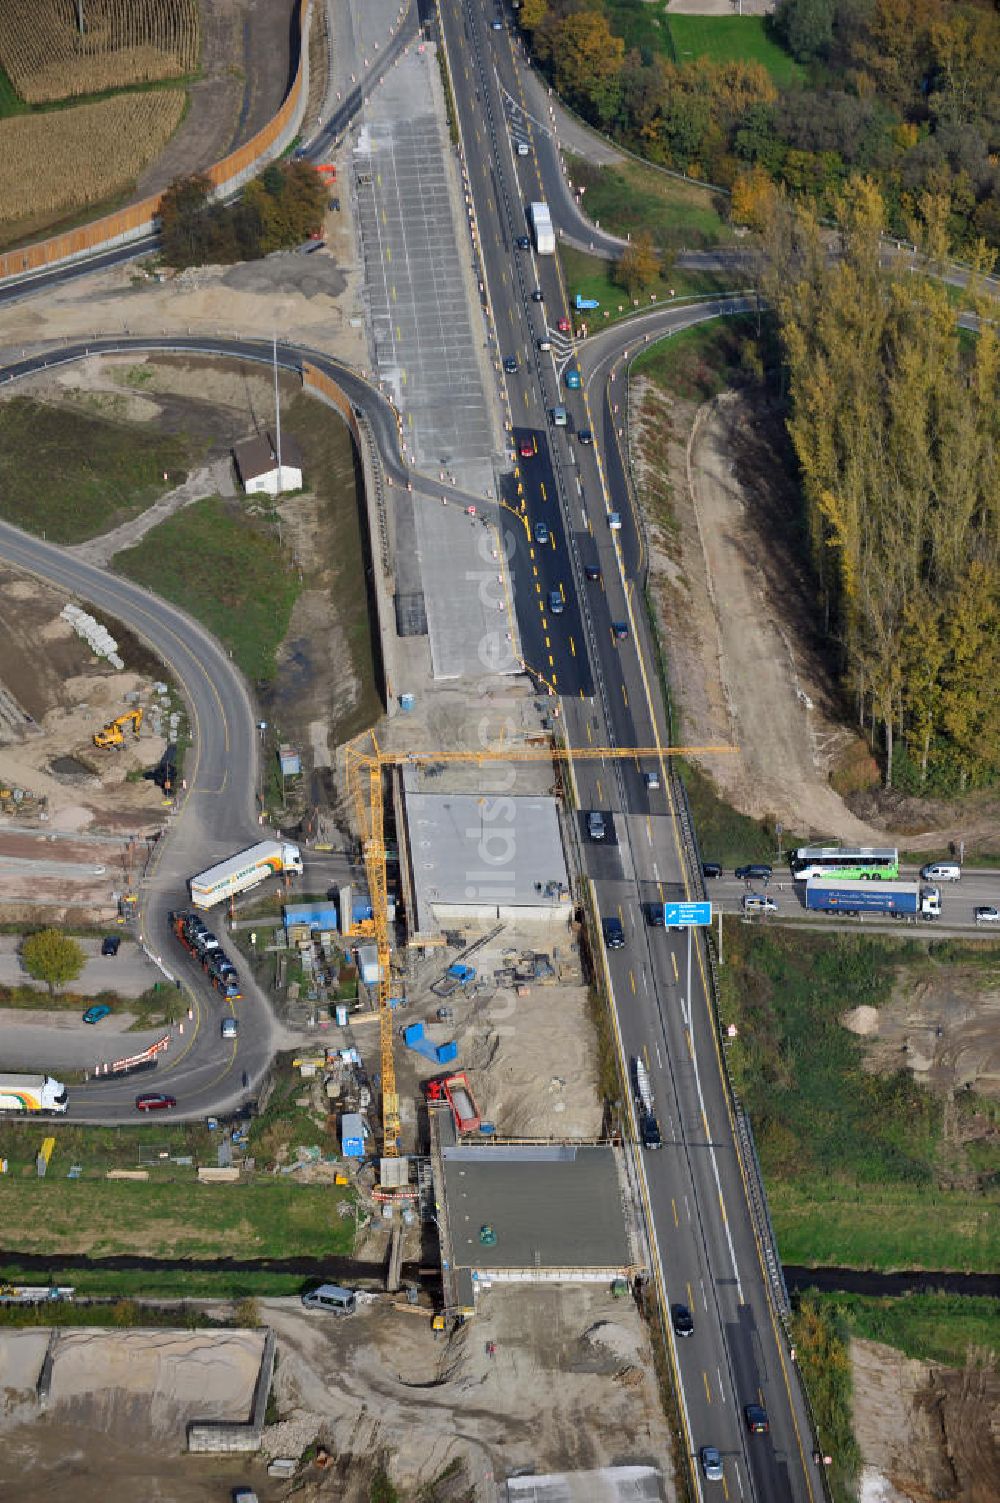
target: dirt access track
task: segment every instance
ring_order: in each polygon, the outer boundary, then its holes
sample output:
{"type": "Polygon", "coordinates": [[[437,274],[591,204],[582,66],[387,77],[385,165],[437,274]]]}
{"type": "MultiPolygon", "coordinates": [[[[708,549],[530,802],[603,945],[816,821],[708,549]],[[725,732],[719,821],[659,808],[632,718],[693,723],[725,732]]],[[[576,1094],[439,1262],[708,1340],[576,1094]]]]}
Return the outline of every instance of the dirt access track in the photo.
{"type": "Polygon", "coordinates": [[[200,0],[202,47],[200,77],[188,90],[188,106],[184,119],[163,152],[139,179],[134,196],[136,200],[163,190],[177,177],[202,171],[251,138],[276,113],[287,91],[291,66],[291,28],[297,0],[206,0],[200,0]]]}
{"type": "MultiPolygon", "coordinates": [[[[831,769],[859,737],[844,721],[843,698],[829,669],[812,586],[795,555],[798,501],[794,483],[782,467],[782,417],[759,391],[727,391],[703,405],[668,397],[648,380],[638,379],[633,390],[633,456],[642,489],[663,487],[652,471],[666,444],[672,528],[650,521],[650,570],[669,653],[669,672],[680,705],[683,740],[692,744],[724,742],[739,748],[736,755],[704,763],[722,797],[748,816],[778,820],[791,832],[864,844],[882,844],[894,836],[883,825],[857,817],[830,784],[831,769]]],[[[910,849],[939,849],[944,820],[950,840],[965,838],[971,846],[996,842],[996,809],[972,800],[954,811],[913,799],[902,801],[893,821],[906,832],[894,838],[910,849]]]]}

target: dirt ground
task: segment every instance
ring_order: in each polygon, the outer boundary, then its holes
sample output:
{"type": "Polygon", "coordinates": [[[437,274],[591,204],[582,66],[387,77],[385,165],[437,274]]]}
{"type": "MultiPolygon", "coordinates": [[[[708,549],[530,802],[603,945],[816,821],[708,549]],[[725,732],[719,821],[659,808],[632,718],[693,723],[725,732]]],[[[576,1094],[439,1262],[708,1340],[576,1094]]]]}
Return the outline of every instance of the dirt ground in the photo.
{"type": "MultiPolygon", "coordinates": [[[[59,614],[67,600],[61,593],[3,565],[0,569],[0,633],[7,644],[2,671],[2,687],[29,720],[0,720],[0,783],[47,799],[48,830],[65,832],[89,830],[118,835],[156,831],[164,817],[162,793],[149,781],[126,782],[128,773],[157,765],[166,747],[165,736],[155,734],[149,712],[137,741],[130,736],[123,750],[97,751],[90,738],[106,721],[138,703],[149,710],[153,703],[154,662],[146,650],[112,625],[127,667],[118,673],[97,657],[59,614]]],[[[25,802],[16,814],[0,815],[0,834],[6,822],[30,820],[35,811],[25,802]]],[[[63,859],[61,846],[45,850],[48,860],[63,859]]],[[[83,859],[95,862],[92,852],[83,859]]]]}
{"type": "Polygon", "coordinates": [[[176,177],[205,170],[251,136],[276,112],[287,89],[290,31],[289,22],[294,0],[283,0],[266,6],[254,5],[251,0],[201,0],[202,52],[198,79],[188,91],[188,108],[183,122],[168,145],[137,183],[135,199],[163,190],[176,177]]]}
{"type": "MultiPolygon", "coordinates": [[[[322,1324],[285,1302],[263,1301],[265,1316],[277,1332],[279,1357],[274,1391],[283,1421],[263,1441],[272,1454],[288,1453],[290,1436],[303,1446],[317,1438],[359,1458],[387,1452],[394,1481],[408,1494],[435,1477],[455,1458],[462,1458],[477,1499],[494,1499],[493,1484],[519,1467],[540,1472],[594,1467],[629,1460],[662,1464],[670,1445],[651,1374],[653,1366],[644,1327],[632,1303],[613,1300],[604,1286],[495,1286],[484,1295],[475,1321],[449,1338],[435,1338],[426,1319],[385,1308],[363,1310],[355,1320],[322,1324]]],[[[367,1503],[367,1490],[317,1490],[315,1497],[367,1503]]]]}
{"type": "Polygon", "coordinates": [[[990,1097],[1000,1096],[1000,986],[976,967],[965,971],[953,964],[941,976],[915,980],[904,972],[888,1005],[878,1008],[860,1007],[845,1015],[844,1024],[867,1039],[866,1058],[871,1069],[892,1072],[904,1062],[917,1079],[945,1098],[968,1086],[990,1097]]]}
{"type": "Polygon", "coordinates": [[[814,615],[813,593],[794,552],[795,492],[778,459],[780,417],[759,393],[728,391],[703,406],[666,397],[651,382],[639,380],[633,389],[633,454],[643,490],[671,507],[674,526],[665,526],[655,505],[650,508],[651,570],[686,742],[725,742],[738,746],[738,755],[706,764],[722,796],[747,815],[774,817],[796,832],[860,843],[883,843],[894,835],[910,849],[938,848],[944,829],[953,841],[964,837],[971,849],[995,848],[999,823],[996,797],[968,800],[958,807],[880,794],[852,797],[849,805],[830,785],[830,772],[859,740],[845,721],[843,702],[826,660],[814,615]],[[666,485],[654,471],[666,464],[666,485]]]}
{"type": "Polygon", "coordinates": [[[1000,1448],[995,1421],[1000,1408],[1000,1377],[993,1366],[952,1369],[904,1357],[891,1347],[869,1341],[851,1340],[854,1393],[854,1429],[865,1463],[860,1503],[993,1503],[1000,1494],[1000,1448]]]}
{"type": "Polygon", "coordinates": [[[28,1503],[49,1503],[64,1498],[69,1475],[76,1503],[106,1503],[110,1485],[124,1498],[144,1498],[156,1503],[206,1503],[226,1496],[252,1474],[262,1503],[271,1503],[280,1495],[256,1458],[183,1455],[186,1422],[195,1418],[248,1419],[264,1336],[260,1331],[128,1331],[69,1329],[56,1334],[50,1397],[40,1414],[34,1392],[50,1332],[43,1330],[5,1331],[0,1338],[0,1499],[22,1498],[28,1503]]]}
{"type": "MultiPolygon", "coordinates": [[[[45,298],[9,304],[0,309],[0,347],[12,353],[47,342],[125,332],[132,334],[220,334],[271,339],[276,330],[286,339],[330,352],[363,370],[368,362],[363,323],[362,283],[349,194],[340,194],[341,210],[328,212],[323,228],[325,248],[307,256],[291,251],[237,266],[194,268],[160,282],[136,265],[124,266],[48,291],[45,298]]],[[[350,155],[346,145],[334,158],[342,176],[349,175],[350,155]]]]}
{"type": "MultiPolygon", "coordinates": [[[[566,925],[506,928],[491,944],[470,958],[480,978],[468,997],[460,991],[443,1000],[429,990],[447,967],[444,951],[434,951],[410,971],[405,1024],[423,1020],[435,1044],[454,1038],[460,1047],[456,1067],[466,1070],[483,1118],[494,1123],[500,1136],[527,1137],[592,1138],[600,1134],[601,1118],[594,1064],[593,1032],[575,937],[566,925]],[[527,951],[546,954],[555,973],[551,978],[525,986],[523,995],[494,984],[494,973],[509,958],[527,951]],[[454,1018],[439,1023],[435,1016],[440,1005],[451,1009],[454,1018]]],[[[418,1097],[420,1082],[441,1071],[418,1055],[400,1046],[397,1050],[397,1078],[404,1101],[418,1097]]]]}

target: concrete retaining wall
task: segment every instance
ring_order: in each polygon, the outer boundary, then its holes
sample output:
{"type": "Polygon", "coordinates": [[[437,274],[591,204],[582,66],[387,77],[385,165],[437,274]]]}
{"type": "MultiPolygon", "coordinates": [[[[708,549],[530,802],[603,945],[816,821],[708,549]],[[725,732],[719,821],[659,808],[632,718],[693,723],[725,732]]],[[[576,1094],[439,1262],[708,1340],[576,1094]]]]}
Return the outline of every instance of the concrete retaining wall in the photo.
{"type": "Polygon", "coordinates": [[[274,1369],[276,1342],[274,1330],[267,1329],[249,1422],[245,1423],[225,1421],[190,1421],[187,1430],[188,1452],[215,1453],[256,1452],[259,1448],[274,1369]]]}

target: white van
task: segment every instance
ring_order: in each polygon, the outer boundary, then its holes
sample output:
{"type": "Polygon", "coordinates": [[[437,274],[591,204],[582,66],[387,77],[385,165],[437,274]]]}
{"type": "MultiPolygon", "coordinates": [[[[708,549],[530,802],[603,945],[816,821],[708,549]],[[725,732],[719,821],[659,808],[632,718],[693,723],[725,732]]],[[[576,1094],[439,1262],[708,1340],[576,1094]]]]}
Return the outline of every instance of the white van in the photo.
{"type": "Polygon", "coordinates": [[[961,864],[950,862],[929,863],[921,868],[921,878],[926,881],[961,881],[961,864]]]}
{"type": "Polygon", "coordinates": [[[301,1296],[302,1305],[309,1309],[317,1309],[340,1315],[349,1315],[355,1313],[357,1306],[355,1291],[331,1284],[323,1284],[316,1289],[301,1296]]]}

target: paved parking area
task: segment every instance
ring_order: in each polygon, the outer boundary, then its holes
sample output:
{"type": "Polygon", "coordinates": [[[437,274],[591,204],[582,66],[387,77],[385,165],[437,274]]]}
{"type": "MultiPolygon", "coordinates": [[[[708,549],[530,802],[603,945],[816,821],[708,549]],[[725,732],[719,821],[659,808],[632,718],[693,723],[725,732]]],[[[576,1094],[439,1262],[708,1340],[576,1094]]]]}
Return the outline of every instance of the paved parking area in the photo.
{"type": "Polygon", "coordinates": [[[365,263],[366,286],[378,370],[403,412],[407,437],[418,467],[431,470],[491,465],[492,433],[477,351],[486,338],[483,324],[474,325],[461,259],[470,255],[468,245],[459,243],[449,185],[448,140],[445,126],[430,107],[429,69],[437,65],[430,49],[421,55],[413,50],[377,91],[355,149],[355,178],[365,263]]]}
{"type": "Polygon", "coordinates": [[[423,499],[415,507],[416,531],[434,677],[474,679],[519,672],[520,668],[512,603],[512,575],[500,559],[497,530],[485,526],[481,517],[471,518],[459,509],[423,499]]]}

